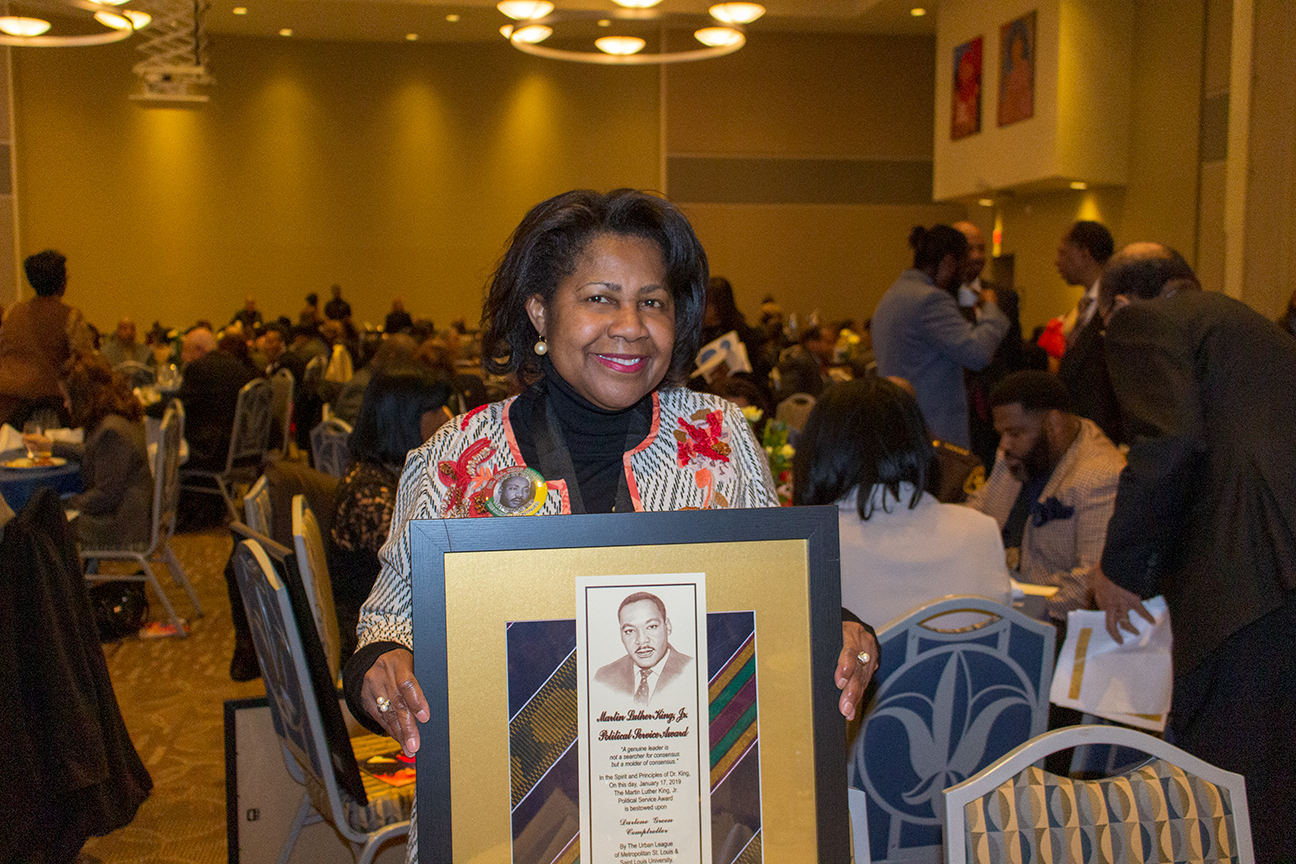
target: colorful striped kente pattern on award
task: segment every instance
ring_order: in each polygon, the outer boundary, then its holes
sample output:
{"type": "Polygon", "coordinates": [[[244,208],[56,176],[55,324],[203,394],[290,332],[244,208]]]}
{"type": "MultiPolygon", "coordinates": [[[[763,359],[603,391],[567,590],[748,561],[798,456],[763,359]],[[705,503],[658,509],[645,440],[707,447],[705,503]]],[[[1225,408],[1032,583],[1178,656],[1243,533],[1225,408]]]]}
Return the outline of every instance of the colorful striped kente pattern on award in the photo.
{"type": "MultiPolygon", "coordinates": [[[[571,620],[512,622],[507,629],[507,653],[509,669],[511,802],[514,864],[574,864],[579,861],[579,783],[577,757],[577,675],[575,622],[571,620]]],[[[758,715],[754,612],[726,612],[707,615],[713,864],[758,864],[762,863],[758,715]]]]}

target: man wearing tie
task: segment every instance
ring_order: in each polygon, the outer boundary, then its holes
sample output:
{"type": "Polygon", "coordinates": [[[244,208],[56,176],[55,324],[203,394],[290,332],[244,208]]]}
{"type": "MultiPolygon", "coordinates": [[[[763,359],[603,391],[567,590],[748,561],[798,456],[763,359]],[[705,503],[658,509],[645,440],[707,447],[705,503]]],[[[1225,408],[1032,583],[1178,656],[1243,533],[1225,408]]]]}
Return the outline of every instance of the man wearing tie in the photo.
{"type": "Polygon", "coordinates": [[[1060,274],[1069,285],[1083,286],[1086,290],[1068,319],[1073,319],[1067,334],[1067,346],[1057,373],[1071,394],[1077,415],[1094,421],[1115,444],[1125,442],[1124,429],[1107,370],[1103,344],[1103,323],[1099,300],[1099,280],[1103,267],[1114,252],[1114,241],[1109,231],[1098,222],[1078,220],[1061,238],[1055,264],[1060,274]]]}
{"type": "Polygon", "coordinates": [[[599,668],[593,680],[619,694],[632,696],[636,706],[658,705],[658,697],[665,694],[672,682],[678,680],[691,681],[693,659],[673,648],[669,642],[671,626],[663,601],[654,594],[640,591],[630,594],[622,601],[618,610],[621,639],[628,655],[599,668]]]}

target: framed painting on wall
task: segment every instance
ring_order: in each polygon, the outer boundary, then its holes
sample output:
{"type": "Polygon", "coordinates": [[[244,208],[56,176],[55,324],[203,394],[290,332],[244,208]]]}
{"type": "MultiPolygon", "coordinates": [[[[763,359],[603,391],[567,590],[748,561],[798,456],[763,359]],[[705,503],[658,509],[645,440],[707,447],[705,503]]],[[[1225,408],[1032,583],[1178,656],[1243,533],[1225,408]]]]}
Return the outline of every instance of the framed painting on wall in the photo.
{"type": "Polygon", "coordinates": [[[412,532],[415,667],[432,712],[418,756],[419,861],[530,864],[598,859],[620,864],[650,860],[726,864],[844,864],[850,859],[845,783],[845,730],[831,673],[841,646],[837,518],[834,508],[808,507],[414,522],[412,532]],[[651,648],[626,636],[640,610],[650,626],[655,604],[664,604],[667,670],[674,655],[698,670],[687,686],[668,695],[667,671],[639,705],[617,695],[606,671],[651,648]],[[681,822],[690,801],[701,825],[681,822]],[[607,783],[606,794],[588,798],[591,786],[607,783]],[[606,620],[624,632],[598,635],[606,620]]]}
{"type": "Polygon", "coordinates": [[[979,36],[954,48],[951,120],[950,140],[957,140],[981,131],[981,109],[983,38],[979,36]]]}
{"type": "Polygon", "coordinates": [[[1001,127],[1032,118],[1034,113],[1034,75],[1036,62],[1036,11],[1031,12],[1000,27],[1000,73],[997,124],[1001,127]]]}

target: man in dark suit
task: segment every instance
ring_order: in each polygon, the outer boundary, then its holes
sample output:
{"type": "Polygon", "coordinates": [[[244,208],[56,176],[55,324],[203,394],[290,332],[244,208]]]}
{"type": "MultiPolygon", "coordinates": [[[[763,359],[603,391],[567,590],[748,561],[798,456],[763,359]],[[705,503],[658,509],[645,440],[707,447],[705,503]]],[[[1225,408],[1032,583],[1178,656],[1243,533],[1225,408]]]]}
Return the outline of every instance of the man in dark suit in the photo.
{"type": "Polygon", "coordinates": [[[1077,414],[1096,423],[1114,444],[1126,443],[1120,410],[1111,387],[1103,346],[1103,304],[1099,295],[1099,281],[1103,268],[1114,252],[1114,240],[1105,226],[1093,221],[1077,221],[1060,240],[1055,265],[1067,284],[1085,287],[1085,292],[1070,315],[1074,320],[1067,334],[1067,346],[1058,368],[1058,376],[1069,390],[1077,414]]]}
{"type": "Polygon", "coordinates": [[[1112,305],[1105,343],[1111,378],[1131,440],[1127,467],[1121,475],[1101,565],[1090,574],[1098,605],[1108,613],[1108,628],[1118,639],[1131,611],[1148,617],[1140,599],[1163,593],[1171,613],[1175,688],[1169,721],[1174,743],[1210,763],[1245,776],[1249,807],[1264,830],[1253,834],[1257,861],[1296,861],[1296,450],[1292,432],[1296,421],[1296,344],[1276,325],[1243,304],[1217,293],[1201,291],[1193,271],[1177,253],[1155,243],[1129,246],[1111,260],[1102,276],[1102,295],[1112,305]]]}
{"type": "Polygon", "coordinates": [[[985,240],[979,228],[971,222],[959,221],[952,226],[968,239],[969,250],[957,296],[960,311],[970,323],[975,324],[981,311],[983,290],[991,289],[994,293],[998,307],[1009,320],[1009,328],[987,366],[979,371],[965,370],[965,384],[968,394],[970,449],[983,465],[993,464],[1000,437],[994,426],[989,397],[998,382],[1009,373],[1025,368],[1019,296],[1013,288],[983,281],[981,277],[986,263],[985,240]]]}
{"type": "Polygon", "coordinates": [[[656,704],[658,697],[668,691],[673,682],[689,682],[693,671],[693,659],[673,648],[669,642],[671,626],[663,601],[655,595],[647,592],[635,592],[625,597],[618,610],[621,638],[628,655],[599,668],[593,680],[619,694],[633,697],[635,705],[646,706],[656,704]]]}
{"type": "Polygon", "coordinates": [[[227,459],[239,391],[256,376],[237,357],[218,349],[215,338],[207,328],[196,328],[185,335],[182,345],[182,358],[185,362],[183,379],[178,395],[185,408],[185,435],[190,455],[186,467],[208,470],[223,469],[227,459]]]}

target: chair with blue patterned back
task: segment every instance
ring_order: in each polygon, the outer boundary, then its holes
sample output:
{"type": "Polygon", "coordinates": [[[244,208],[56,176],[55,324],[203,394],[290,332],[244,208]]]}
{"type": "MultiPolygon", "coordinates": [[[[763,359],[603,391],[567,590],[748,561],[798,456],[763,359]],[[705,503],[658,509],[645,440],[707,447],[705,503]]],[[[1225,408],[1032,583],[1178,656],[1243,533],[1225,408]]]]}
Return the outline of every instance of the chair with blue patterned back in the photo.
{"type": "Polygon", "coordinates": [[[876,676],[877,688],[865,707],[864,722],[852,750],[847,772],[850,787],[864,790],[871,861],[939,862],[942,857],[942,790],[974,774],[1010,750],[1046,730],[1054,654],[1055,629],[983,597],[952,596],[921,606],[878,631],[881,660],[876,676]]]}
{"type": "MultiPolygon", "coordinates": [[[[349,740],[303,590],[294,598],[265,548],[276,547],[276,560],[286,561],[293,553],[265,538],[242,540],[235,550],[234,565],[263,675],[276,734],[280,736],[289,773],[305,786],[299,811],[281,850],[280,861],[287,863],[302,827],[325,819],[347,840],[358,863],[369,864],[385,842],[407,835],[413,799],[413,785],[393,789],[373,778],[361,778],[356,761],[357,751],[373,756],[396,745],[384,736],[368,735],[349,740]],[[311,638],[304,642],[298,620],[302,620],[311,638]]],[[[242,535],[251,534],[240,525],[242,535]]]]}

